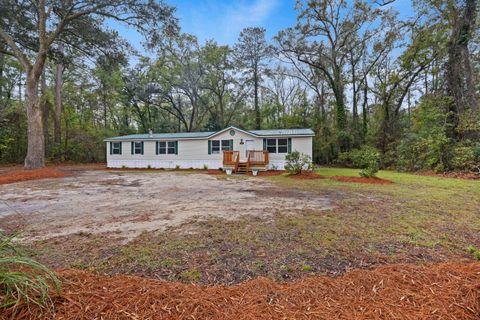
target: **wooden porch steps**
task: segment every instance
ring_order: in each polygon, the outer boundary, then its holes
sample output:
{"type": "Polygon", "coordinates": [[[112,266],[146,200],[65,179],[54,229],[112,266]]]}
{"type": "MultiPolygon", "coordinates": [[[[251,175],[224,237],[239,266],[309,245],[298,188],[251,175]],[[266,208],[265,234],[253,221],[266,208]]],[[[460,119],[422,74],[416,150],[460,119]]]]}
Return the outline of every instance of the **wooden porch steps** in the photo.
{"type": "Polygon", "coordinates": [[[246,174],[248,171],[248,162],[238,162],[236,173],[239,174],[246,174]]]}
{"type": "Polygon", "coordinates": [[[259,169],[263,168],[266,169],[269,163],[269,152],[266,150],[249,150],[247,153],[246,161],[240,161],[240,151],[223,150],[223,162],[224,168],[232,169],[233,173],[240,174],[246,174],[254,168],[259,169]]]}

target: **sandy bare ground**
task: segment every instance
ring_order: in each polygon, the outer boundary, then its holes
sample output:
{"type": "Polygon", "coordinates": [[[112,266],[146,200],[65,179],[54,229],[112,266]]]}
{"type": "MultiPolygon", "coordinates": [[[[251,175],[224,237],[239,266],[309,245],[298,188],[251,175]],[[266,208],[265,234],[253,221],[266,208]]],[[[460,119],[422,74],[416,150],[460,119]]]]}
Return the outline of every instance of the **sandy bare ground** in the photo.
{"type": "Polygon", "coordinates": [[[251,215],[267,217],[277,213],[293,214],[305,210],[323,210],[334,206],[334,201],[319,194],[278,187],[264,179],[254,178],[243,179],[219,177],[203,174],[182,174],[163,172],[127,172],[93,171],[86,170],[77,172],[74,177],[29,181],[0,186],[0,229],[11,231],[21,231],[20,238],[27,240],[45,239],[83,232],[95,234],[106,233],[130,240],[144,231],[164,230],[171,226],[176,226],[192,219],[205,219],[211,217],[234,219],[243,215],[251,215]]]}

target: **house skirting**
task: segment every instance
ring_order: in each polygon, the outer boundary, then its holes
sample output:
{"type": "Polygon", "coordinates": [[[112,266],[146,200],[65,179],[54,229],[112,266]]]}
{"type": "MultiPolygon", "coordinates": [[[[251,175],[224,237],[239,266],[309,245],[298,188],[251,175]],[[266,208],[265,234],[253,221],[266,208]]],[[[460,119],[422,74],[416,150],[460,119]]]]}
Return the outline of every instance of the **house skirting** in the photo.
{"type": "MultiPolygon", "coordinates": [[[[223,164],[222,160],[115,160],[109,159],[107,163],[107,168],[155,168],[174,169],[178,167],[183,169],[187,169],[191,168],[196,169],[202,169],[206,166],[210,169],[216,169],[223,168],[223,164]]],[[[268,168],[270,170],[274,169],[277,170],[283,170],[285,165],[285,160],[278,160],[276,161],[270,161],[268,168]]]]}

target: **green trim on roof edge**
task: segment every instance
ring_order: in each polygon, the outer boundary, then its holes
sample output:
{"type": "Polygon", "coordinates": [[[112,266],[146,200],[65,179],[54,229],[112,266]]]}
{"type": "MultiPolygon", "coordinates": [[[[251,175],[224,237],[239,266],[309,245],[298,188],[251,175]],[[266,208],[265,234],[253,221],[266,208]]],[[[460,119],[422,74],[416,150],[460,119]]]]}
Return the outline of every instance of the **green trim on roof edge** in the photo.
{"type": "Polygon", "coordinates": [[[191,132],[169,133],[153,133],[152,135],[148,134],[135,134],[113,137],[105,139],[104,141],[119,141],[142,140],[162,140],[175,139],[179,140],[198,139],[205,139],[227,130],[230,129],[236,129],[250,134],[253,136],[261,137],[280,136],[313,136],[316,134],[310,128],[296,129],[278,129],[256,130],[246,130],[231,126],[218,131],[200,132],[191,132]]]}

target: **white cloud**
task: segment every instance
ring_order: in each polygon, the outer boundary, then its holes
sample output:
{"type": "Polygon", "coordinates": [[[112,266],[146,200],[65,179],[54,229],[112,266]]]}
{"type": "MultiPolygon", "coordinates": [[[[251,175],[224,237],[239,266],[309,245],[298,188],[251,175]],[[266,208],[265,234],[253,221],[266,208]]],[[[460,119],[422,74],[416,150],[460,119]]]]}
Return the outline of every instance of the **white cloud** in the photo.
{"type": "Polygon", "coordinates": [[[225,17],[225,21],[227,25],[236,29],[240,30],[248,26],[254,26],[261,25],[270,15],[277,6],[279,2],[276,0],[256,0],[250,3],[242,2],[237,2],[237,4],[231,8],[225,17]]]}
{"type": "Polygon", "coordinates": [[[277,7],[279,3],[279,0],[258,0],[248,1],[242,0],[244,1],[232,1],[232,5],[225,8],[225,13],[222,20],[222,35],[219,37],[226,42],[233,43],[237,40],[240,32],[243,28],[263,26],[268,19],[277,7]]]}
{"type": "Polygon", "coordinates": [[[198,36],[200,40],[214,39],[221,44],[231,44],[235,43],[241,30],[246,27],[266,26],[268,20],[279,6],[281,0],[231,0],[227,1],[209,0],[202,0],[192,1],[193,5],[186,6],[180,0],[176,0],[172,2],[177,5],[179,10],[182,27],[184,31],[198,36]]]}

